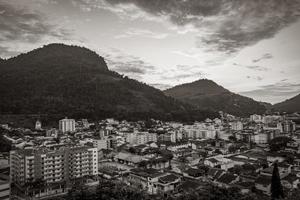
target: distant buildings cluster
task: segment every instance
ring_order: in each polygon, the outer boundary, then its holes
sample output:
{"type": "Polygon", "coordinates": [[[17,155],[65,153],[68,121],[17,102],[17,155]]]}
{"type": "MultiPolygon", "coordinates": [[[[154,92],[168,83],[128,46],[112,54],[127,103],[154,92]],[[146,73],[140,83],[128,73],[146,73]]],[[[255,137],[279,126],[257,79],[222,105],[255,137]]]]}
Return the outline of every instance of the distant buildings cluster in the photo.
{"type": "MultiPolygon", "coordinates": [[[[12,143],[14,149],[10,151],[9,168],[10,183],[19,190],[18,195],[22,194],[20,198],[30,197],[41,198],[67,194],[68,190],[79,182],[88,185],[98,184],[100,178],[111,179],[118,179],[133,187],[142,188],[150,194],[166,193],[170,195],[180,194],[184,190],[201,188],[208,184],[214,184],[220,187],[238,187],[242,192],[250,193],[254,187],[264,195],[270,195],[271,176],[274,162],[278,162],[281,180],[284,187],[288,189],[298,188],[300,177],[300,138],[299,125],[295,123],[295,119],[300,119],[299,114],[287,115],[252,115],[248,118],[239,118],[224,113],[219,119],[209,119],[191,124],[186,124],[175,122],[164,122],[156,120],[132,122],[109,119],[91,123],[86,119],[78,120],[66,118],[58,121],[58,128],[42,128],[42,123],[39,119],[32,130],[21,128],[12,128],[6,125],[1,126],[6,130],[3,137],[12,143]],[[277,138],[288,138],[287,142],[276,151],[271,151],[270,142],[277,138]]],[[[11,191],[0,178],[0,197],[11,191]]]]}

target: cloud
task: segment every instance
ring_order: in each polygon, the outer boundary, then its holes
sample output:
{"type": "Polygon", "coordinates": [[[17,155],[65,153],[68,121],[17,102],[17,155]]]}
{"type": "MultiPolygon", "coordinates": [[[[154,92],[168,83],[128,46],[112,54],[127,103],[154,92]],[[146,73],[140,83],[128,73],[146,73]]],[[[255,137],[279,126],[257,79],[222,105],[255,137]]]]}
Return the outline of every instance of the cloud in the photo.
{"type": "Polygon", "coordinates": [[[169,35],[165,33],[157,33],[149,30],[141,29],[134,29],[132,28],[119,35],[117,35],[113,38],[118,39],[128,38],[137,37],[143,37],[155,39],[163,39],[167,37],[169,35]]]}
{"type": "Polygon", "coordinates": [[[253,61],[251,62],[255,63],[259,62],[263,60],[266,60],[274,58],[273,57],[271,54],[267,53],[261,56],[261,57],[257,59],[253,59],[253,61]]]}
{"type": "Polygon", "coordinates": [[[68,30],[58,27],[48,22],[46,18],[39,12],[35,11],[28,10],[19,6],[15,6],[12,4],[7,4],[0,1],[0,36],[1,56],[6,56],[12,54],[11,45],[4,46],[6,43],[15,44],[18,42],[32,44],[40,41],[46,36],[57,39],[66,40],[71,34],[68,30]]]}
{"type": "Polygon", "coordinates": [[[136,5],[132,4],[126,4],[128,3],[115,5],[113,7],[109,2],[111,1],[101,0],[71,0],[72,4],[76,7],[78,7],[81,11],[86,12],[90,12],[94,10],[99,10],[97,9],[109,11],[115,14],[121,18],[124,19],[132,20],[141,19],[145,19],[148,21],[157,21],[161,20],[157,17],[152,16],[137,7],[136,5]]]}
{"type": "Polygon", "coordinates": [[[233,63],[234,66],[244,67],[251,70],[259,71],[263,72],[261,71],[265,71],[265,72],[270,70],[269,68],[261,66],[255,65],[244,65],[236,63],[233,63]]]}
{"type": "Polygon", "coordinates": [[[126,6],[132,9],[136,7],[151,15],[139,15],[146,18],[153,17],[167,18],[177,27],[183,27],[190,25],[199,30],[197,47],[207,48],[207,51],[220,51],[228,53],[232,53],[236,52],[242,48],[252,45],[263,39],[271,38],[279,31],[285,27],[299,19],[300,13],[300,0],[275,0],[253,1],[212,0],[155,0],[151,1],[147,0],[105,0],[106,9],[110,8],[114,12],[117,12],[112,9],[119,9],[118,11],[123,13],[126,6]]]}
{"type": "Polygon", "coordinates": [[[143,75],[150,73],[152,73],[155,68],[155,67],[148,63],[144,61],[140,58],[136,56],[128,55],[130,54],[125,53],[118,49],[113,48],[108,52],[101,52],[101,54],[105,59],[108,64],[108,67],[112,70],[116,71],[119,73],[123,74],[132,78],[141,80],[143,75]]]}
{"type": "Polygon", "coordinates": [[[265,67],[259,66],[245,66],[246,68],[258,71],[267,71],[270,69],[265,67]]]}
{"type": "Polygon", "coordinates": [[[253,79],[258,81],[262,81],[263,79],[263,77],[259,76],[246,76],[247,79],[253,79]]]}
{"type": "Polygon", "coordinates": [[[179,71],[175,70],[177,71],[170,72],[170,70],[166,76],[165,74],[161,76],[161,79],[164,80],[179,81],[183,79],[193,78],[194,79],[199,79],[206,78],[204,77],[208,75],[207,74],[201,71],[195,72],[197,71],[192,72],[188,72],[191,70],[185,70],[179,71]]]}
{"type": "Polygon", "coordinates": [[[289,83],[285,81],[281,81],[276,83],[262,86],[258,89],[249,91],[241,92],[239,93],[246,96],[252,97],[258,100],[269,101],[267,102],[275,103],[279,102],[296,95],[300,93],[300,84],[298,83],[289,83]]]}
{"type": "Polygon", "coordinates": [[[0,44],[0,56],[4,58],[11,57],[19,54],[22,52],[12,50],[8,47],[2,46],[0,44]]]}
{"type": "Polygon", "coordinates": [[[161,90],[165,90],[172,87],[173,86],[169,84],[165,84],[155,83],[154,84],[150,84],[150,86],[157,88],[161,90]]]}

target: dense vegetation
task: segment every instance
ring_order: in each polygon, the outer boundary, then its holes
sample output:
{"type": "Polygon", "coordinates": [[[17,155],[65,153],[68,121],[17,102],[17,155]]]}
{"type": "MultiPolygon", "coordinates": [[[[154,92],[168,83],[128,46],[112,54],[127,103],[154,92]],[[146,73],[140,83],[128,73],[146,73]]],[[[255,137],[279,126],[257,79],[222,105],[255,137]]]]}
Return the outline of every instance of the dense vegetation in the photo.
{"type": "Polygon", "coordinates": [[[9,152],[11,149],[11,143],[4,138],[1,132],[0,134],[0,152],[9,152]]]}
{"type": "Polygon", "coordinates": [[[277,137],[271,140],[269,143],[270,150],[274,152],[274,151],[278,151],[286,148],[287,147],[287,143],[292,141],[294,140],[288,137],[282,136],[281,137],[277,137]]]}
{"type": "Polygon", "coordinates": [[[95,191],[87,190],[89,189],[84,187],[78,186],[73,188],[65,199],[68,200],[119,200],[119,199],[126,200],[148,200],[155,199],[159,200],[163,199],[172,200],[190,200],[194,199],[201,200],[254,200],[254,197],[248,195],[244,195],[236,188],[228,188],[230,189],[215,187],[217,186],[208,185],[204,188],[198,191],[183,191],[181,195],[175,197],[171,195],[149,195],[143,191],[139,189],[130,187],[122,183],[118,182],[114,182],[105,180],[101,180],[99,185],[95,191]]]}
{"type": "Polygon", "coordinates": [[[296,112],[300,112],[300,94],[292,98],[282,102],[274,105],[273,108],[273,110],[278,111],[286,112],[291,113],[296,112]]]}
{"type": "Polygon", "coordinates": [[[176,86],[172,88],[165,91],[164,90],[165,94],[180,100],[187,102],[196,106],[199,108],[205,108],[217,111],[222,111],[238,116],[248,116],[252,114],[261,114],[266,111],[266,107],[262,103],[254,101],[253,99],[246,97],[233,93],[226,89],[218,85],[214,82],[206,79],[202,79],[194,82],[176,86]]]}
{"type": "Polygon", "coordinates": [[[138,119],[157,118],[157,119],[186,121],[201,120],[207,117],[216,117],[216,113],[197,109],[190,105],[178,101],[164,95],[161,91],[147,85],[123,76],[113,71],[109,71],[104,59],[88,49],[74,46],[69,46],[61,44],[52,44],[43,47],[7,60],[0,63],[0,91],[1,95],[0,104],[0,114],[42,114],[68,116],[76,118],[91,118],[96,119],[108,117],[125,118],[133,120],[138,119]]]}

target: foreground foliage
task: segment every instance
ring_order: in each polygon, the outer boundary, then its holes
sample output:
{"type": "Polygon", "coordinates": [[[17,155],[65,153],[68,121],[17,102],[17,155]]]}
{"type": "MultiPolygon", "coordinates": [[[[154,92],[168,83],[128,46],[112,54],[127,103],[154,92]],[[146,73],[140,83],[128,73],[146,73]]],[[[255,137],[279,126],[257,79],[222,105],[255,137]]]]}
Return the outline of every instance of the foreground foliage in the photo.
{"type": "Polygon", "coordinates": [[[240,193],[239,189],[235,188],[231,188],[227,189],[214,186],[210,185],[200,190],[194,191],[188,191],[180,192],[180,194],[175,196],[171,195],[161,194],[152,196],[146,193],[145,191],[125,185],[124,183],[104,180],[101,180],[99,186],[94,190],[92,190],[82,186],[78,186],[73,188],[65,199],[68,200],[120,200],[145,200],[156,199],[179,200],[240,200],[254,200],[255,198],[249,195],[244,195],[240,193]]]}

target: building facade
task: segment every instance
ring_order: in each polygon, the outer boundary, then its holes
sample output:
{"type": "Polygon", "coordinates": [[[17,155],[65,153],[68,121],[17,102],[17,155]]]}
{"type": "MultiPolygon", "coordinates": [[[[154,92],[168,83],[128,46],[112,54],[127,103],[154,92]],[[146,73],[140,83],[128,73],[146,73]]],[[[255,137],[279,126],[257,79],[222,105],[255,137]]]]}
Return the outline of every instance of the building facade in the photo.
{"type": "Polygon", "coordinates": [[[64,133],[67,132],[74,132],[76,130],[75,127],[75,121],[74,119],[70,119],[66,118],[59,121],[59,130],[64,133]]]}
{"type": "Polygon", "coordinates": [[[40,190],[38,194],[41,196],[48,196],[54,193],[65,193],[71,184],[76,179],[90,176],[94,176],[98,174],[98,153],[97,148],[84,147],[80,146],[68,147],[65,146],[58,149],[49,149],[44,147],[42,148],[30,149],[14,150],[10,152],[10,174],[11,182],[22,188],[26,188],[31,184],[35,185],[37,181],[42,182],[45,187],[40,190]]]}

